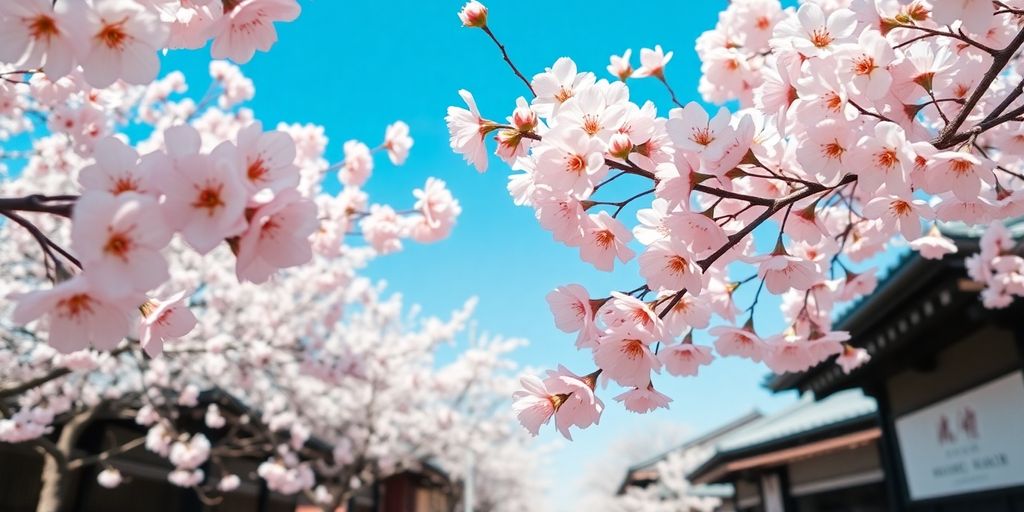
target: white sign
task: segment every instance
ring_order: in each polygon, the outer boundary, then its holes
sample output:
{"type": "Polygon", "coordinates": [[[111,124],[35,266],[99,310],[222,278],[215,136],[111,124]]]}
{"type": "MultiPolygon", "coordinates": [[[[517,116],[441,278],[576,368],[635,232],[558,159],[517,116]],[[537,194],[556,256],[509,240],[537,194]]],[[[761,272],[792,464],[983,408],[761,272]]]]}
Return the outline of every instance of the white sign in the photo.
{"type": "Polygon", "coordinates": [[[899,418],[895,422],[910,498],[916,500],[980,491],[1024,484],[1024,374],[1016,372],[899,418]]]}

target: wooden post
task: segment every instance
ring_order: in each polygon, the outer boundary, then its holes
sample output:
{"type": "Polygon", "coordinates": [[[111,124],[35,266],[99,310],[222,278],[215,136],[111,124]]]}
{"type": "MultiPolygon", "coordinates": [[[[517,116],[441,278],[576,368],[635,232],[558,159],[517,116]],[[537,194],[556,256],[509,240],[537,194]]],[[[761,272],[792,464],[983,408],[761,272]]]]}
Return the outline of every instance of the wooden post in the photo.
{"type": "Polygon", "coordinates": [[[888,509],[893,511],[904,510],[904,479],[902,462],[899,450],[899,444],[892,416],[891,406],[885,386],[884,380],[869,388],[865,387],[864,391],[875,399],[877,404],[877,412],[882,435],[878,442],[880,461],[885,477],[885,485],[888,505],[888,509]]]}

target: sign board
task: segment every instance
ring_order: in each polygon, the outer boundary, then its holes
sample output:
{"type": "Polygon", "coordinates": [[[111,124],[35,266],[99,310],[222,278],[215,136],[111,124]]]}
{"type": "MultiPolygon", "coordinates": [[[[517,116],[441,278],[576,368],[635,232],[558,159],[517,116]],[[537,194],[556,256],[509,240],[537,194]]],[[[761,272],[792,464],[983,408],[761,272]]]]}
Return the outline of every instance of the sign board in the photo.
{"type": "Polygon", "coordinates": [[[911,500],[920,500],[1020,485],[1024,485],[1024,375],[1019,371],[898,418],[895,423],[906,479],[911,500]]]}

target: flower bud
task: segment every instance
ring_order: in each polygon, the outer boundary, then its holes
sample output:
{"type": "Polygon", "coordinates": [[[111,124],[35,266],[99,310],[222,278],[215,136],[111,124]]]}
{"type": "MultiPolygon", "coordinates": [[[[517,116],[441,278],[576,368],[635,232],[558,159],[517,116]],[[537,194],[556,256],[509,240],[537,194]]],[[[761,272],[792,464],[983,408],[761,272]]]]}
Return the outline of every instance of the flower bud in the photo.
{"type": "Polygon", "coordinates": [[[628,157],[633,148],[633,144],[627,135],[622,133],[614,133],[610,139],[609,144],[609,154],[617,158],[624,159],[628,157]]]}
{"type": "Polygon", "coordinates": [[[528,132],[533,130],[538,124],[538,115],[528,106],[520,106],[514,110],[512,118],[513,125],[521,132],[528,132]]]}
{"type": "Polygon", "coordinates": [[[471,0],[464,5],[458,15],[460,19],[465,27],[475,27],[482,28],[486,26],[488,9],[482,4],[475,0],[471,0]]]}

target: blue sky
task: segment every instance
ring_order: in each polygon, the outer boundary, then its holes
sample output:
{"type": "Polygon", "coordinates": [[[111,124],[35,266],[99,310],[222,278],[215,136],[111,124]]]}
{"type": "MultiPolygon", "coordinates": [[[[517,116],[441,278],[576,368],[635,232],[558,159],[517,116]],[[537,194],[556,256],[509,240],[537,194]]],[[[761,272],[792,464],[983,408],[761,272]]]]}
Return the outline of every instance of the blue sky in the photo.
{"type": "MultiPolygon", "coordinates": [[[[340,160],[342,142],[355,137],[374,147],[380,142],[386,125],[400,118],[408,123],[416,142],[406,166],[395,167],[381,157],[367,189],[373,200],[411,206],[411,190],[433,175],[446,180],[464,209],[452,238],[436,245],[409,244],[405,252],[375,260],[367,271],[431,314],[445,315],[472,295],[480,298],[476,317],[479,331],[528,338],[532,344],[515,356],[524,365],[549,368],[561,362],[583,373],[594,368],[589,356],[573,349],[573,337],[555,330],[543,295],[560,284],[583,283],[595,296],[641,284],[633,266],[604,274],[579,261],[576,251],[556,243],[537,225],[531,209],[514,207],[505,189],[508,167],[494,158],[487,174],[479,174],[449,150],[444,117],[448,105],[462,105],[456,91],[463,87],[473,92],[484,114],[498,120],[512,111],[516,97],[529,92],[511,73],[482,31],[462,28],[456,16],[461,1],[348,2],[323,0],[302,2],[303,14],[295,23],[279,26],[280,40],[270,53],[258,55],[242,69],[256,84],[257,96],[249,105],[268,127],[283,121],[321,124],[330,138],[329,160],[340,160]]],[[[676,53],[666,72],[682,102],[695,100],[700,64],[693,49],[696,36],[713,26],[726,0],[656,2],[646,8],[613,0],[567,1],[489,1],[491,26],[527,77],[543,70],[561,56],[572,56],[580,68],[607,77],[608,56],[632,47],[636,67],[639,48],[659,45],[676,53]]],[[[607,410],[599,427],[576,433],[576,441],[561,448],[551,469],[552,503],[570,511],[576,474],[606,446],[620,436],[643,436],[652,425],[670,422],[694,432],[709,429],[757,407],[771,412],[791,400],[792,396],[774,397],[760,387],[767,370],[743,360],[719,360],[695,379],[660,378],[655,385],[675,399],[670,410],[643,416],[628,413],[612,400],[617,390],[604,391],[607,410]]],[[[206,89],[207,52],[171,52],[164,60],[164,72],[177,68],[185,72],[197,97],[206,89]]],[[[654,100],[666,114],[670,99],[659,83],[649,80],[630,83],[633,101],[654,100]]],[[[778,329],[775,304],[762,299],[758,327],[778,329]]],[[[557,439],[550,430],[538,442],[557,439]]]]}

